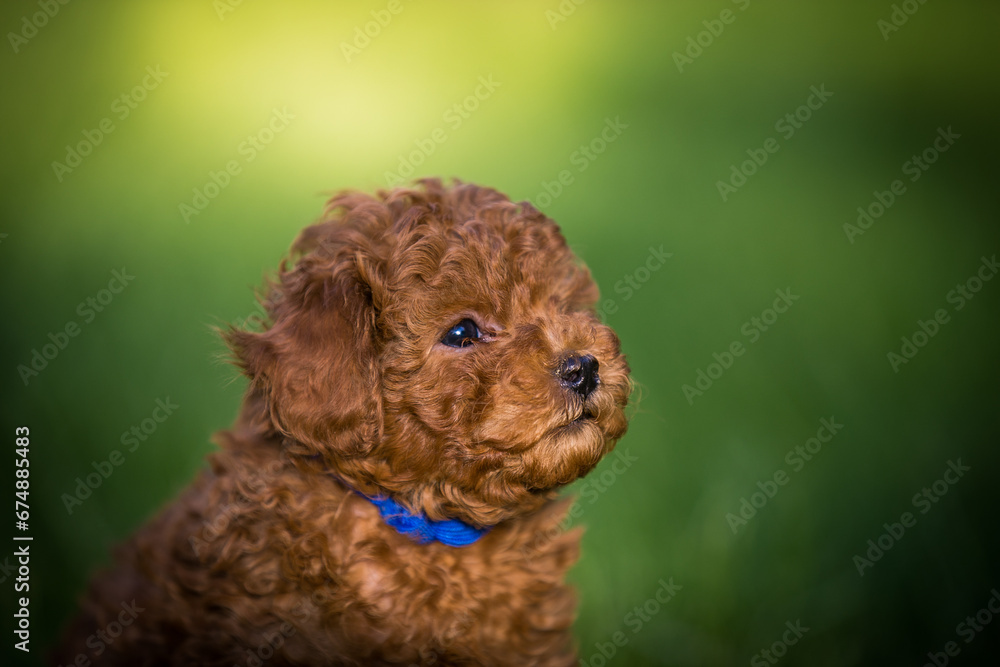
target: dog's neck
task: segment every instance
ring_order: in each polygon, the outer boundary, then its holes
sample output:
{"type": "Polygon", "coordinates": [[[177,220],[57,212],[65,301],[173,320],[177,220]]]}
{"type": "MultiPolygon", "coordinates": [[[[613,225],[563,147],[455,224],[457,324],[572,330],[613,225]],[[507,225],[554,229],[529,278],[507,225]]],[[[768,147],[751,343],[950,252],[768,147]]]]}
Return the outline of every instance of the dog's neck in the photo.
{"type": "Polygon", "coordinates": [[[489,528],[478,528],[457,519],[431,520],[422,513],[413,513],[391,498],[386,496],[371,497],[358,493],[375,505],[385,522],[400,533],[421,544],[437,541],[448,546],[455,547],[467,546],[475,542],[488,532],[489,528]]]}
{"type": "Polygon", "coordinates": [[[372,503],[378,510],[385,523],[400,533],[420,544],[424,544],[436,541],[451,547],[463,547],[475,543],[489,531],[490,527],[480,528],[457,519],[433,520],[429,518],[422,512],[413,513],[388,495],[378,495],[370,496],[353,488],[335,473],[328,472],[329,475],[344,487],[372,503]]]}
{"type": "MultiPolygon", "coordinates": [[[[458,519],[432,520],[422,512],[414,513],[387,495],[368,495],[356,489],[339,475],[326,468],[325,473],[347,489],[372,503],[378,510],[385,523],[400,533],[421,544],[437,541],[450,547],[461,547],[473,544],[489,531],[490,527],[480,528],[458,519]]],[[[245,399],[239,420],[233,430],[239,433],[244,440],[275,443],[287,452],[290,443],[295,443],[290,438],[277,436],[276,430],[266,417],[267,412],[264,408],[265,400],[259,391],[250,391],[245,399]]],[[[322,470],[322,456],[318,454],[298,454],[322,470]]]]}

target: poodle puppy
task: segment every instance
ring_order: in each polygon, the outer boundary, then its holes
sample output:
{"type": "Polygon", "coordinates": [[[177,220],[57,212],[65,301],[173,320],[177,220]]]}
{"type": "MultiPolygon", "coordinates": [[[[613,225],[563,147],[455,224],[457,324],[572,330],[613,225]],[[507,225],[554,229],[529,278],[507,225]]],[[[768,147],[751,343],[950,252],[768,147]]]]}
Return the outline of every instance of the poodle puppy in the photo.
{"type": "Polygon", "coordinates": [[[332,198],[321,221],[303,230],[261,299],[269,318],[262,330],[228,329],[224,335],[249,383],[236,424],[215,437],[219,448],[194,484],[119,549],[112,568],[95,578],[55,658],[63,665],[572,665],[575,598],[562,579],[578,554],[579,528],[545,539],[565,517],[569,501],[556,499],[556,490],[590,471],[626,431],[625,408],[632,384],[617,336],[595,313],[598,292],[588,270],[573,256],[556,224],[526,202],[514,203],[494,189],[427,178],[413,187],[368,194],[346,192],[332,198]]]}

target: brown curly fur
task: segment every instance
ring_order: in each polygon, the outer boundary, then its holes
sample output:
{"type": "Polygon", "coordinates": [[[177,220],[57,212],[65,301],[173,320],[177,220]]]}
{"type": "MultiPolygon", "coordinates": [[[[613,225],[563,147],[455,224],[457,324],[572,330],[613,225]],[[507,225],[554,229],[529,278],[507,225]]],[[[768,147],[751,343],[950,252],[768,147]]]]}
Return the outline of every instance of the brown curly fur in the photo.
{"type": "Polygon", "coordinates": [[[261,332],[231,329],[225,335],[250,383],[235,427],[219,434],[210,465],[184,494],[117,551],[115,567],[95,579],[55,659],[71,665],[81,654],[97,665],[571,665],[575,597],[562,578],[578,555],[578,529],[542,541],[566,515],[568,500],[555,500],[555,490],[591,470],[626,431],[624,411],[631,383],[617,337],[595,315],[596,287],[552,221],[526,203],[515,204],[493,189],[427,179],[410,189],[337,195],[321,221],[302,232],[264,298],[270,324],[261,332]],[[491,531],[467,548],[417,543],[385,524],[374,505],[354,491],[387,495],[433,519],[456,518],[491,531]],[[586,399],[560,385],[555,370],[570,352],[593,355],[599,361],[599,385],[586,399]],[[478,322],[485,340],[463,349],[440,344],[443,334],[464,317],[478,322]],[[120,626],[123,604],[134,600],[139,612],[120,626]]]}

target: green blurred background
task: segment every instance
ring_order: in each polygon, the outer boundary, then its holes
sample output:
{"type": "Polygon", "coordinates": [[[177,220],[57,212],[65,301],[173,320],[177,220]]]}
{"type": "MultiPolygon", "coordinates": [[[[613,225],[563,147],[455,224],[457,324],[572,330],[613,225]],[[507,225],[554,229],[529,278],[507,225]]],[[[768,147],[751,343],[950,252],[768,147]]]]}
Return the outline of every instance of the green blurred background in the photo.
{"type": "MultiPolygon", "coordinates": [[[[1000,618],[970,637],[957,625],[986,606],[1000,578],[997,526],[998,311],[1000,280],[987,282],[960,311],[947,295],[997,252],[999,6],[986,2],[902,2],[890,33],[891,3],[709,2],[705,3],[405,2],[391,15],[385,2],[71,2],[46,19],[38,3],[17,0],[0,9],[3,151],[0,160],[0,273],[3,279],[3,432],[12,450],[16,424],[31,427],[32,656],[53,639],[92,569],[106,561],[109,549],[182,488],[202,464],[212,432],[231,424],[244,389],[210,326],[245,319],[256,311],[253,290],[335,189],[384,187],[403,162],[419,161],[411,176],[457,176],[535,202],[556,219],[613,304],[606,317],[623,341],[638,386],[630,432],[619,446],[637,461],[619,474],[608,460],[578,488],[585,534],[582,559],[571,574],[581,596],[577,634],[585,665],[771,665],[763,654],[796,620],[810,630],[779,661],[799,665],[922,665],[953,640],[961,651],[951,665],[986,665],[997,652],[1000,618]],[[70,514],[62,498],[117,448],[125,461],[70,514]],[[950,316],[914,358],[894,371],[887,357],[941,308],[950,316]],[[877,221],[851,242],[844,228],[897,178],[907,187],[877,221]],[[907,510],[917,522],[860,577],[855,561],[907,510]],[[119,439],[167,398],[181,407],[130,453],[119,439]],[[923,515],[911,500],[958,459],[970,469],[923,515]],[[80,331],[27,385],[18,370],[72,321],[80,331]],[[785,457],[832,417],[844,428],[798,471],[785,457]],[[681,386],[691,384],[736,340],[746,349],[702,395],[687,399],[681,386]],[[902,169],[949,127],[960,136],[915,183],[902,169]],[[724,201],[717,186],[770,139],[780,147],[724,201]],[[233,160],[241,170],[188,222],[179,209],[233,160]],[[744,526],[726,519],[780,470],[788,480],[744,526]],[[69,173],[53,167],[104,120],[114,128],[69,173]],[[89,320],[86,306],[122,268],[135,279],[89,320]],[[749,334],[780,288],[800,298],[765,331],[749,334]],[[243,142],[269,125],[275,109],[294,116],[258,150],[243,142]],[[670,578],[682,588],[669,603],[635,614],[670,578]],[[802,111],[814,87],[833,93],[817,110],[802,111]],[[797,112],[811,116],[790,136],[779,120],[797,112]],[[368,22],[389,17],[367,44],[358,38],[368,22]],[[651,247],[673,255],[649,273],[651,247]]],[[[4,650],[11,650],[12,544],[0,551],[4,650]]],[[[1,461],[12,488],[13,451],[1,461]]]]}

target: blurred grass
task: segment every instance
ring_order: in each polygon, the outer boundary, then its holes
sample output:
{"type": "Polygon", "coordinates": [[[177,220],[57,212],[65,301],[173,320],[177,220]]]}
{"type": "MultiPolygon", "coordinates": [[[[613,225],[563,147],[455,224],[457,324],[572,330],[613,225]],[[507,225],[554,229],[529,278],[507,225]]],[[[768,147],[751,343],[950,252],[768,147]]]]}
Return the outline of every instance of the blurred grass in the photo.
{"type": "MultiPolygon", "coordinates": [[[[438,126],[448,133],[416,175],[455,175],[534,201],[563,169],[575,179],[547,208],[619,310],[607,318],[620,334],[641,391],[630,432],[620,446],[640,459],[584,509],[584,556],[572,575],[582,599],[577,630],[583,659],[621,628],[629,639],[612,660],[621,665],[727,665],[748,661],[798,618],[811,629],[785,660],[792,665],[915,665],[956,637],[955,625],[984,606],[998,580],[994,480],[997,468],[997,312],[1000,284],[989,283],[912,361],[893,374],[885,356],[946,302],[946,294],[1000,249],[996,203],[997,6],[971,2],[925,4],[885,42],[875,24],[892,12],[889,4],[702,4],[584,3],[553,30],[545,17],[558,3],[410,4],[349,64],[340,47],[382,2],[336,7],[321,2],[244,3],[220,20],[209,2],[67,4],[23,47],[0,58],[4,87],[0,270],[3,279],[4,425],[32,428],[33,646],[52,640],[92,568],[106,559],[108,549],[187,483],[210,448],[209,435],[231,423],[242,389],[209,326],[253,313],[253,290],[333,189],[382,187],[387,173],[438,126]],[[848,243],[842,227],[897,177],[903,164],[949,125],[963,136],[865,234],[848,243]],[[862,578],[852,562],[956,457],[973,469],[862,578]],[[167,396],[182,407],[70,516],[60,498],[167,396]],[[724,519],[765,480],[832,414],[846,427],[734,536],[724,519]],[[23,363],[123,266],[137,277],[25,388],[14,368],[23,363]],[[723,204],[715,184],[775,132],[774,122],[806,101],[810,86],[822,84],[835,95],[723,204]],[[802,297],[691,406],[680,390],[741,334],[740,327],[770,305],[779,287],[802,297]],[[170,74],[62,183],[50,164],[111,112],[111,101],[140,82],[149,64],[170,74]],[[177,210],[269,120],[273,108],[287,108],[296,118],[188,225],[177,210]],[[737,18],[680,74],[672,56],[728,6],[737,18]],[[670,577],[684,588],[636,634],[625,618],[670,577]],[[626,301],[613,287],[661,245],[674,256],[626,301]],[[490,74],[502,85],[454,130],[442,117],[490,74]],[[629,127],[581,172],[572,155],[599,134],[607,118],[618,118],[629,127]]],[[[996,628],[989,625],[955,660],[980,665],[997,647],[996,628]]],[[[38,5],[17,0],[0,8],[0,25],[13,32],[38,5]]]]}

